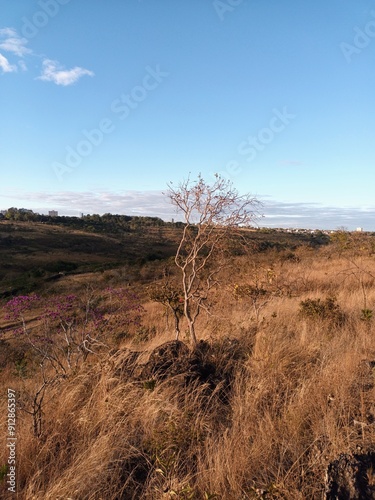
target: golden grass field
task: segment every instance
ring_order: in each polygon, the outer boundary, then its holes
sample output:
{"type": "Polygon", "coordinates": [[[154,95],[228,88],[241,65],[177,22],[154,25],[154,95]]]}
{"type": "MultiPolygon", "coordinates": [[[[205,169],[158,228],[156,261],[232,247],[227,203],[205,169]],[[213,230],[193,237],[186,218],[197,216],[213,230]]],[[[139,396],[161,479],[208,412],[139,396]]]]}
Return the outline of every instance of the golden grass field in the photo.
{"type": "MultiPolygon", "coordinates": [[[[122,326],[117,323],[101,337],[104,346],[60,381],[47,389],[43,405],[43,430],[40,436],[33,435],[32,416],[20,408],[17,412],[17,495],[7,493],[6,476],[0,483],[2,498],[67,500],[164,499],[276,499],[299,500],[324,498],[325,477],[328,464],[342,453],[372,449],[375,441],[375,392],[373,363],[375,359],[374,317],[371,312],[375,307],[375,258],[371,235],[316,247],[301,245],[293,250],[250,252],[221,261],[220,285],[213,291],[209,314],[202,311],[197,324],[198,338],[207,342],[199,345],[195,356],[211,373],[206,379],[188,375],[192,363],[174,357],[171,367],[147,377],[144,367],[156,347],[174,339],[172,318],[167,321],[164,307],[148,298],[147,286],[163,281],[163,261],[145,263],[137,272],[137,279],[128,284],[129,267],[65,277],[48,293],[66,291],[82,292],[88,284],[99,293],[108,284],[114,287],[128,286],[138,292],[145,310],[141,327],[132,327],[126,336],[115,336],[122,326]],[[261,287],[266,292],[258,296],[235,293],[236,286],[261,287]],[[320,299],[315,308],[301,310],[301,302],[320,299]],[[329,298],[334,298],[335,307],[322,307],[329,298]]],[[[1,370],[1,441],[5,443],[6,389],[12,387],[26,407],[39,387],[41,374],[32,355],[28,353],[26,374],[16,369],[14,350],[21,349],[21,340],[5,333],[2,347],[9,355],[1,370]]],[[[0,467],[7,462],[7,448],[1,446],[0,467]]],[[[375,485],[375,471],[368,471],[368,485],[375,485]]],[[[187,343],[186,326],[182,321],[182,342],[187,343]]],[[[177,271],[172,271],[172,279],[178,280],[177,271]]]]}

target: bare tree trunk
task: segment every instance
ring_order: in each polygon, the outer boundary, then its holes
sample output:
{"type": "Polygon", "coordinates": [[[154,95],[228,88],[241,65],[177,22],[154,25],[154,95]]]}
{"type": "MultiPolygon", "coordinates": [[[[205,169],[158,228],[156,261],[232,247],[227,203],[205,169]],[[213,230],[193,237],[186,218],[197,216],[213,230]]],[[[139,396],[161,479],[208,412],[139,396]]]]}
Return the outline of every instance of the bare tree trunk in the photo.
{"type": "Polygon", "coordinates": [[[175,324],[176,340],[180,339],[179,338],[180,332],[179,323],[179,319],[176,311],[175,313],[175,324]]]}
{"type": "Polygon", "coordinates": [[[197,344],[197,340],[196,338],[194,321],[189,317],[187,318],[188,322],[190,338],[191,344],[193,349],[195,348],[197,344]]]}
{"type": "Polygon", "coordinates": [[[189,329],[190,339],[191,344],[193,349],[195,348],[197,344],[197,340],[196,338],[194,321],[191,316],[190,307],[190,302],[188,298],[185,298],[184,310],[184,314],[187,320],[189,329]]]}

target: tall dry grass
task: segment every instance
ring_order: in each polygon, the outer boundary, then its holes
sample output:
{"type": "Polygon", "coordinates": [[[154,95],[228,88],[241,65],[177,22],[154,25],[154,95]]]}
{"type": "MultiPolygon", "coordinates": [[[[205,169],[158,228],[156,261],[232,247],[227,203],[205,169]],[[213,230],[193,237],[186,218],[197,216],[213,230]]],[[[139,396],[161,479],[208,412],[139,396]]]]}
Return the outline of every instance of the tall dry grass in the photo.
{"type": "MultiPolygon", "coordinates": [[[[201,314],[197,330],[211,345],[207,358],[216,368],[215,379],[187,381],[183,373],[147,380],[137,377],[153,349],[163,342],[173,338],[173,326],[167,332],[163,307],[146,301],[145,327],[156,327],[156,335],[149,339],[126,339],[119,349],[88,360],[79,371],[49,391],[44,408],[44,428],[41,438],[33,437],[30,416],[18,409],[17,496],[7,495],[4,480],[2,486],[2,498],[95,500],[136,499],[275,499],[302,500],[323,498],[326,466],[341,453],[372,447],[375,439],[375,397],[373,365],[375,358],[374,318],[363,316],[362,309],[375,309],[374,264],[373,257],[360,253],[338,255],[331,247],[323,250],[298,249],[294,260],[272,252],[252,260],[244,256],[232,260],[230,269],[223,272],[221,287],[215,293],[212,315],[201,314]],[[245,298],[237,301],[232,291],[235,284],[248,283],[258,274],[271,267],[274,272],[271,291],[256,320],[253,305],[245,298]],[[338,324],[327,315],[311,317],[300,312],[301,300],[335,297],[343,318],[338,324]],[[232,358],[232,344],[242,356],[232,358]]],[[[15,387],[20,393],[33,391],[34,376],[21,381],[9,367],[2,373],[3,396],[7,386],[15,387]]],[[[0,456],[0,465],[7,461],[6,449],[0,456]]],[[[5,397],[1,401],[1,413],[5,414],[5,397]]],[[[7,438],[2,427],[2,442],[7,438]]]]}

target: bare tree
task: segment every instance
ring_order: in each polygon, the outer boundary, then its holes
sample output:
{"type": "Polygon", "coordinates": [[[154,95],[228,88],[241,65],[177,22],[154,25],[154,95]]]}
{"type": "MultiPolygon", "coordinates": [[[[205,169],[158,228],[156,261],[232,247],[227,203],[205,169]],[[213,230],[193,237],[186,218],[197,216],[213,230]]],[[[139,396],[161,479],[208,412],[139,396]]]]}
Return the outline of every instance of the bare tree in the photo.
{"type": "Polygon", "coordinates": [[[197,342],[195,327],[196,320],[207,300],[210,291],[217,283],[216,275],[219,269],[213,265],[213,258],[228,233],[251,225],[259,215],[260,201],[248,194],[241,196],[233,186],[232,182],[216,174],[216,180],[211,184],[207,183],[200,174],[195,182],[191,182],[189,178],[183,181],[175,188],[172,183],[168,184],[168,190],[167,195],[172,203],[183,216],[185,224],[182,237],[175,256],[175,262],[182,274],[182,287],[184,303],[184,312],[188,325],[191,343],[194,348],[197,342]]]}

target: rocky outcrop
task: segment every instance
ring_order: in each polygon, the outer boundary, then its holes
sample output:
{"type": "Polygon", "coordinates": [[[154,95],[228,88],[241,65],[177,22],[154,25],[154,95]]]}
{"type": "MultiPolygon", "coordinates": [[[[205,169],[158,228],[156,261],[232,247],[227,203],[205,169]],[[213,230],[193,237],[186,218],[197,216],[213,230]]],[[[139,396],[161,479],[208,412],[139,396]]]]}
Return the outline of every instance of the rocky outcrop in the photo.
{"type": "Polygon", "coordinates": [[[328,468],[327,475],[326,500],[368,500],[375,499],[375,452],[367,452],[369,453],[351,454],[341,454],[338,459],[330,463],[328,468]]]}

